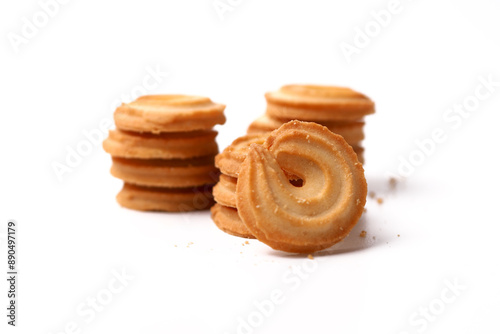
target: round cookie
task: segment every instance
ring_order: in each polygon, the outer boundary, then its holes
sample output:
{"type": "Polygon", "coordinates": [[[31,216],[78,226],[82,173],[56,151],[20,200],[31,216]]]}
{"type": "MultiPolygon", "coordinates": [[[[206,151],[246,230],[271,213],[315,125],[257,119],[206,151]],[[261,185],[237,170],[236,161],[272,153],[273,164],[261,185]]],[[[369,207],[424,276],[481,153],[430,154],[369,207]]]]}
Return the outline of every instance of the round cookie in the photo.
{"type": "Polygon", "coordinates": [[[241,166],[237,186],[237,205],[239,215],[251,233],[259,240],[278,250],[299,253],[309,253],[330,247],[347,236],[362,215],[366,199],[367,187],[363,168],[351,146],[340,136],[332,133],[327,128],[314,123],[292,121],[272,132],[263,145],[251,145],[247,157],[241,166]],[[299,186],[293,186],[284,172],[299,176],[303,183],[299,186]]]}
{"type": "Polygon", "coordinates": [[[131,209],[143,211],[155,211],[182,212],[209,209],[214,203],[211,191],[211,187],[206,186],[193,188],[168,188],[148,187],[140,186],[124,183],[123,187],[116,197],[118,203],[122,206],[131,209]]]}
{"type": "Polygon", "coordinates": [[[326,121],[355,121],[375,112],[373,101],[364,95],[351,89],[344,87],[309,85],[287,85],[282,87],[279,91],[266,93],[267,107],[267,114],[272,117],[279,119],[313,121],[317,122],[326,121]]]}
{"type": "Polygon", "coordinates": [[[187,132],[154,134],[146,133],[140,133],[118,130],[110,130],[109,136],[103,143],[103,147],[105,151],[115,157],[146,159],[184,159],[210,155],[214,155],[218,153],[218,147],[215,139],[217,132],[212,130],[187,132]]]}
{"type": "Polygon", "coordinates": [[[232,177],[221,173],[220,177],[219,182],[214,186],[213,191],[214,198],[216,202],[224,206],[236,208],[236,190],[237,178],[232,177]]]}
{"type": "Polygon", "coordinates": [[[223,174],[234,177],[238,177],[239,168],[241,164],[244,160],[248,152],[250,144],[262,144],[265,140],[267,138],[267,134],[249,134],[244,136],[240,137],[235,140],[222,152],[215,157],[215,165],[220,169],[223,174]]]}
{"type": "MultiPolygon", "coordinates": [[[[356,143],[362,141],[364,138],[364,133],[363,129],[365,123],[362,121],[340,122],[341,121],[333,122],[322,121],[317,123],[327,127],[331,131],[342,136],[349,143],[356,143]]],[[[247,129],[247,133],[262,133],[260,134],[271,132],[290,120],[281,120],[270,117],[267,115],[262,115],[251,123],[247,129]]]]}
{"type": "Polygon", "coordinates": [[[131,103],[123,104],[117,108],[114,114],[114,118],[117,128],[128,131],[157,133],[164,132],[179,132],[201,130],[206,130],[210,129],[217,124],[224,124],[226,120],[224,114],[225,105],[214,103],[209,98],[196,96],[178,95],[148,95],[140,97],[131,103]]]}
{"type": "Polygon", "coordinates": [[[176,159],[172,160],[154,159],[131,159],[116,157],[112,157],[113,163],[111,169],[111,174],[116,177],[123,180],[127,183],[146,186],[178,188],[183,187],[191,187],[209,184],[213,184],[218,181],[219,173],[218,169],[214,165],[214,156],[203,157],[183,160],[176,159]]]}
{"type": "Polygon", "coordinates": [[[212,218],[217,227],[221,230],[231,235],[240,237],[244,238],[255,239],[255,238],[243,223],[238,215],[238,211],[236,209],[224,206],[216,203],[211,209],[212,218]]]}

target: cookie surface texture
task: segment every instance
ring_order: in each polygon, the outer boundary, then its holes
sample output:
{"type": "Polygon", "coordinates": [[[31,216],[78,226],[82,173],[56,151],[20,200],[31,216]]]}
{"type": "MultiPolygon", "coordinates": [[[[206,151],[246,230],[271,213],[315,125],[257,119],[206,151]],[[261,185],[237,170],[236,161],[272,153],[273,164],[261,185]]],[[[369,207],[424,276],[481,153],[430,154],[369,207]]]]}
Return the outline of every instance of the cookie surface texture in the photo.
{"type": "Polygon", "coordinates": [[[236,208],[236,189],[237,179],[226,175],[221,173],[219,181],[214,187],[213,190],[214,197],[216,202],[222,205],[234,208],[236,208]]]}
{"type": "Polygon", "coordinates": [[[183,212],[197,210],[205,210],[211,207],[214,203],[212,194],[210,188],[205,186],[194,188],[164,188],[139,186],[126,183],[116,197],[118,203],[124,207],[131,209],[143,211],[155,211],[178,212],[183,212]]]}
{"type": "Polygon", "coordinates": [[[158,159],[131,159],[115,157],[112,158],[113,163],[111,169],[111,174],[116,177],[123,180],[128,183],[139,185],[174,188],[199,186],[207,184],[215,184],[218,180],[219,174],[218,170],[214,165],[214,156],[208,156],[199,158],[166,160],[158,159]]]}
{"type": "Polygon", "coordinates": [[[278,91],[266,93],[267,107],[266,113],[270,116],[278,119],[314,121],[353,121],[362,119],[365,116],[374,113],[375,109],[373,101],[364,95],[349,88],[343,87],[312,85],[285,85],[278,91]]]}
{"type": "MultiPolygon", "coordinates": [[[[361,121],[345,122],[338,121],[336,122],[331,122],[323,121],[317,123],[327,127],[331,131],[342,136],[350,144],[361,142],[365,138],[363,129],[365,123],[361,121]]],[[[289,120],[280,120],[272,118],[266,115],[262,115],[251,123],[247,129],[247,133],[259,133],[264,134],[275,130],[288,121],[289,120]]]]}
{"type": "Polygon", "coordinates": [[[140,97],[131,103],[123,104],[117,108],[114,114],[114,118],[117,128],[128,131],[157,133],[164,132],[178,132],[210,129],[217,124],[224,124],[226,120],[224,113],[225,105],[212,102],[209,98],[205,97],[182,95],[148,95],[140,97]]]}
{"type": "Polygon", "coordinates": [[[156,134],[146,133],[140,133],[120,130],[116,130],[110,130],[108,138],[103,143],[103,147],[105,151],[114,157],[145,159],[183,159],[218,154],[218,147],[215,138],[218,132],[213,130],[156,134]]]}
{"type": "Polygon", "coordinates": [[[249,134],[244,136],[240,137],[235,140],[222,152],[216,156],[215,161],[215,165],[220,169],[222,173],[234,177],[238,177],[239,169],[241,164],[245,159],[247,155],[249,148],[251,144],[262,144],[266,139],[268,135],[266,134],[249,134]]]}

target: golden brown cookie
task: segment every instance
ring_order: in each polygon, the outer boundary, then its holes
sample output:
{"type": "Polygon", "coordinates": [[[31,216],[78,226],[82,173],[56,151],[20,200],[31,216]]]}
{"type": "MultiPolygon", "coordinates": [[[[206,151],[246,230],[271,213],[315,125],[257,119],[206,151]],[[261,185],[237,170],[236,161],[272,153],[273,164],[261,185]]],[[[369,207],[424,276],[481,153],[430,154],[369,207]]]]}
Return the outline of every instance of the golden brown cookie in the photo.
{"type": "Polygon", "coordinates": [[[287,85],[275,92],[270,92],[265,95],[268,104],[266,112],[269,116],[280,119],[293,120],[320,121],[349,121],[360,120],[366,115],[375,113],[374,102],[364,95],[349,88],[342,87],[311,85],[287,85]]]}
{"type": "Polygon", "coordinates": [[[226,149],[215,157],[215,165],[220,169],[222,173],[234,177],[238,177],[238,173],[239,167],[245,158],[247,154],[250,144],[254,143],[258,144],[262,144],[265,140],[267,138],[267,134],[250,134],[238,138],[231,143],[226,149]]]}
{"type": "Polygon", "coordinates": [[[309,253],[330,247],[347,236],[362,215],[366,199],[367,187],[363,168],[351,146],[340,136],[334,134],[326,128],[315,123],[292,121],[272,132],[263,145],[251,144],[247,157],[241,166],[237,186],[237,205],[239,215],[252,234],[261,241],[278,250],[300,253],[309,253]],[[291,184],[283,170],[298,176],[303,182],[299,188],[291,184]]]}
{"type": "Polygon", "coordinates": [[[222,205],[229,207],[236,208],[236,188],[237,178],[232,177],[221,173],[220,177],[219,182],[214,186],[213,191],[214,198],[216,202],[222,205]]]}
{"type": "Polygon", "coordinates": [[[145,133],[141,133],[118,130],[110,130],[109,136],[103,143],[104,150],[108,153],[115,157],[146,159],[184,159],[210,155],[214,155],[218,153],[218,147],[215,139],[217,132],[212,130],[188,132],[168,133],[155,134],[145,133]]]}
{"type": "Polygon", "coordinates": [[[113,163],[111,169],[111,174],[116,177],[123,180],[128,183],[132,184],[157,187],[169,187],[174,188],[199,186],[207,184],[213,184],[218,181],[219,173],[218,169],[214,165],[214,156],[207,156],[198,158],[165,160],[159,159],[133,159],[113,157],[113,163]]]}
{"type": "Polygon", "coordinates": [[[254,237],[243,223],[240,218],[236,209],[228,207],[226,207],[216,203],[211,209],[212,218],[218,228],[227,233],[236,236],[244,238],[256,239],[254,237]]]}
{"type": "MultiPolygon", "coordinates": [[[[364,133],[363,128],[365,123],[361,121],[341,122],[342,121],[332,122],[323,121],[318,123],[327,127],[331,131],[342,136],[349,143],[356,143],[362,141],[364,138],[364,133]]],[[[281,120],[270,117],[267,115],[262,115],[251,123],[247,130],[247,133],[267,133],[279,128],[283,124],[290,120],[281,120]]]]}
{"type": "Polygon", "coordinates": [[[145,211],[155,211],[182,212],[209,209],[214,203],[211,191],[211,187],[205,186],[193,188],[164,188],[139,186],[126,183],[116,197],[118,203],[124,207],[131,209],[145,211]]]}
{"type": "Polygon", "coordinates": [[[179,132],[201,130],[206,130],[210,129],[217,124],[224,124],[226,120],[224,114],[225,105],[214,103],[209,98],[196,96],[178,95],[150,95],[140,97],[136,100],[130,103],[124,104],[117,108],[114,114],[114,118],[117,128],[128,131],[157,133],[164,132],[179,132]]]}

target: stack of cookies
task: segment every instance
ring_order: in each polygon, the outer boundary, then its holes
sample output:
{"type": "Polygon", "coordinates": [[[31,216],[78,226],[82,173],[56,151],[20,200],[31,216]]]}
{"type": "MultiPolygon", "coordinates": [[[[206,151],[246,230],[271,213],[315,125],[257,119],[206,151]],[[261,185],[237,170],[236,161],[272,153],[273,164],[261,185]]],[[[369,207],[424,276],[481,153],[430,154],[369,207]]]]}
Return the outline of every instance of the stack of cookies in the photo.
{"type": "Polygon", "coordinates": [[[124,185],[117,197],[118,204],[131,209],[177,212],[209,209],[213,204],[212,187],[218,181],[219,173],[214,164],[214,158],[219,149],[215,140],[217,132],[212,129],[217,124],[225,124],[224,105],[215,103],[208,98],[182,95],[152,95],[141,97],[130,103],[121,105],[113,114],[117,130],[111,130],[108,137],[103,144],[105,151],[111,155],[113,162],[111,170],[112,175],[124,181],[124,185]]]}
{"type": "Polygon", "coordinates": [[[218,228],[232,235],[248,238],[255,238],[275,249],[295,253],[309,253],[328,248],[346,237],[361,217],[366,201],[367,186],[363,168],[354,150],[342,136],[332,133],[329,129],[314,122],[290,121],[268,134],[251,134],[238,138],[220,154],[216,156],[216,164],[221,170],[222,174],[219,182],[214,188],[214,196],[217,203],[211,209],[213,219],[218,228]]]}
{"type": "Polygon", "coordinates": [[[221,171],[220,179],[213,189],[213,193],[216,203],[211,210],[213,220],[218,227],[225,232],[237,236],[247,238],[254,238],[250,231],[248,230],[239,217],[236,202],[236,186],[240,167],[247,155],[251,144],[263,144],[269,134],[249,134],[236,139],[221,153],[215,157],[215,164],[221,171]]]}
{"type": "Polygon", "coordinates": [[[333,133],[341,135],[357,154],[359,162],[364,163],[362,142],[364,138],[364,116],[375,113],[374,102],[364,95],[351,89],[343,87],[308,85],[285,85],[278,91],[270,92],[265,95],[267,102],[267,109],[265,114],[250,124],[247,133],[268,133],[278,128],[283,124],[291,120],[297,120],[315,122],[327,127],[333,133]]]}
{"type": "MultiPolygon", "coordinates": [[[[375,112],[373,102],[366,96],[351,89],[342,87],[310,85],[285,85],[279,91],[266,93],[267,107],[266,113],[250,124],[246,135],[238,138],[220,154],[216,156],[215,163],[221,172],[220,180],[213,189],[214,198],[217,203],[211,209],[213,220],[220,229],[232,235],[248,238],[254,238],[253,234],[247,227],[240,217],[237,205],[237,185],[241,166],[251,149],[252,144],[264,144],[273,131],[279,128],[284,124],[294,120],[317,123],[322,125],[335,134],[339,135],[354,152],[359,162],[364,163],[362,142],[364,138],[364,117],[375,112]]],[[[303,186],[304,180],[289,170],[283,169],[285,175],[291,185],[299,188],[303,186]]],[[[290,125],[289,134],[297,131],[290,125]]],[[[305,127],[314,127],[312,124],[305,127]]]]}

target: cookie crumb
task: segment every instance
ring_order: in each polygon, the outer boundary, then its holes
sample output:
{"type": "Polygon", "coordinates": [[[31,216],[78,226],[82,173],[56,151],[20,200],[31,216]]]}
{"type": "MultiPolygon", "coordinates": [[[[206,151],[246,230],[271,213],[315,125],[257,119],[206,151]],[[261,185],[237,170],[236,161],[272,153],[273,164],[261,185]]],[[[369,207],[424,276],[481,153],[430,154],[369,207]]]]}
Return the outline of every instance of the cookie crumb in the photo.
{"type": "Polygon", "coordinates": [[[313,260],[314,259],[313,255],[309,254],[308,256],[308,260],[309,259],[313,260]]]}
{"type": "Polygon", "coordinates": [[[367,212],[367,208],[364,208],[363,212],[366,213],[367,212]]]}
{"type": "Polygon", "coordinates": [[[367,234],[368,233],[364,230],[362,231],[361,232],[359,236],[362,238],[365,238],[367,234]]]}
{"type": "Polygon", "coordinates": [[[174,247],[177,247],[177,245],[174,245],[174,247]]]}
{"type": "MultiPolygon", "coordinates": [[[[247,241],[245,241],[245,244],[249,244],[249,242],[247,241]]],[[[399,235],[398,234],[398,236],[399,236],[399,235]]]]}
{"type": "Polygon", "coordinates": [[[389,180],[389,185],[391,189],[395,189],[397,185],[397,181],[398,182],[396,178],[392,177],[389,180]]]}
{"type": "Polygon", "coordinates": [[[396,235],[399,237],[400,237],[400,234],[396,235]]]}
{"type": "Polygon", "coordinates": [[[371,238],[374,240],[377,238],[374,236],[371,238]]]}
{"type": "Polygon", "coordinates": [[[379,198],[381,197],[377,198],[377,203],[379,204],[383,204],[384,201],[383,198],[379,198]]]}
{"type": "Polygon", "coordinates": [[[373,198],[377,197],[376,196],[375,192],[371,191],[370,191],[368,195],[369,195],[369,197],[373,199],[373,198]]]}

